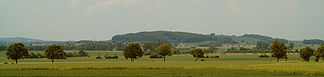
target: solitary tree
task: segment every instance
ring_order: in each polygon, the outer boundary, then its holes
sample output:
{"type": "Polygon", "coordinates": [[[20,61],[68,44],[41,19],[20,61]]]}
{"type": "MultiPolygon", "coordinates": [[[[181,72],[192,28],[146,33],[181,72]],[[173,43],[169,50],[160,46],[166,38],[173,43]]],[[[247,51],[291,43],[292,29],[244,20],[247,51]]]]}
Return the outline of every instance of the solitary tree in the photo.
{"type": "Polygon", "coordinates": [[[277,62],[279,62],[279,59],[282,58],[288,58],[284,56],[287,56],[286,52],[287,48],[284,44],[283,42],[278,42],[276,39],[271,46],[270,49],[271,47],[271,52],[273,56],[277,58],[277,62]]]}
{"type": "Polygon", "coordinates": [[[322,47],[319,47],[315,53],[315,58],[316,56],[315,61],[318,62],[320,58],[320,57],[324,58],[324,45],[320,46],[322,47]]]}
{"type": "Polygon", "coordinates": [[[10,45],[6,50],[6,54],[8,59],[12,59],[16,61],[16,65],[18,63],[18,59],[22,59],[28,56],[29,52],[28,54],[28,51],[27,47],[23,46],[25,45],[21,43],[17,43],[10,45]]]}
{"type": "Polygon", "coordinates": [[[135,61],[133,60],[139,58],[137,57],[142,57],[143,55],[143,50],[141,48],[139,43],[131,43],[127,45],[124,49],[123,55],[124,55],[126,59],[130,58],[132,62],[133,61],[135,61]]]}
{"type": "Polygon", "coordinates": [[[168,44],[164,44],[160,45],[157,49],[156,47],[156,52],[157,50],[158,54],[162,56],[165,62],[165,56],[171,56],[172,55],[171,51],[172,52],[171,46],[168,44]]]}
{"type": "Polygon", "coordinates": [[[294,43],[289,43],[288,45],[288,49],[291,50],[294,48],[294,43]]]}
{"type": "Polygon", "coordinates": [[[196,49],[190,51],[191,56],[192,54],[194,58],[195,56],[195,60],[196,62],[199,58],[203,58],[204,57],[204,53],[201,49],[198,48],[196,49]]]}
{"type": "Polygon", "coordinates": [[[314,55],[314,50],[309,47],[306,47],[300,50],[300,57],[303,58],[304,61],[309,61],[309,58],[314,55]]]}
{"type": "Polygon", "coordinates": [[[60,47],[62,46],[56,45],[51,45],[47,47],[45,51],[45,55],[49,60],[50,58],[53,64],[54,60],[54,59],[58,59],[64,57],[64,52],[62,48],[60,47]]]}

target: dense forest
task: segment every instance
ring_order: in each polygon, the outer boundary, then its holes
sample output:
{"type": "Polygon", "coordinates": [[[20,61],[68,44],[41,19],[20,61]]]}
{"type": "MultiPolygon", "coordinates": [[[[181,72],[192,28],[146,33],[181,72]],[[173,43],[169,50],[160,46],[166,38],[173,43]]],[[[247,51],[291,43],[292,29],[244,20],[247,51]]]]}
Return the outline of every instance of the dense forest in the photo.
{"type": "Polygon", "coordinates": [[[133,42],[153,41],[167,41],[171,42],[188,43],[199,42],[210,41],[214,41],[218,43],[222,43],[235,44],[240,43],[246,41],[243,39],[248,39],[249,41],[253,41],[254,45],[257,41],[262,41],[266,42],[271,43],[276,40],[280,41],[281,42],[288,43],[288,40],[284,39],[275,38],[253,34],[246,34],[242,36],[237,36],[219,35],[215,35],[215,33],[207,34],[206,35],[202,34],[193,33],[181,32],[163,31],[151,31],[153,32],[148,32],[130,33],[122,35],[117,35],[112,38],[112,40],[116,41],[133,42]]]}
{"type": "Polygon", "coordinates": [[[277,38],[267,37],[269,36],[264,36],[253,34],[246,34],[240,37],[245,37],[257,39],[261,40],[265,42],[271,43],[275,41],[276,40],[278,40],[280,42],[288,43],[288,40],[284,39],[277,38]]]}
{"type": "Polygon", "coordinates": [[[311,39],[309,40],[303,40],[303,44],[323,44],[324,42],[323,40],[317,39],[311,39]]]}

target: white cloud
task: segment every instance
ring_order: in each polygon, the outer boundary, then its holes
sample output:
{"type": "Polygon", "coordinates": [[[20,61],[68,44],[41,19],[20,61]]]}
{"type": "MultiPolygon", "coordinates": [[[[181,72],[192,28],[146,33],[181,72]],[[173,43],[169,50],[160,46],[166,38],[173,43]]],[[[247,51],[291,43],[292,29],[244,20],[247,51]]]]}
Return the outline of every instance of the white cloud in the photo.
{"type": "Polygon", "coordinates": [[[97,2],[95,6],[89,6],[86,11],[86,13],[89,13],[102,8],[107,8],[112,4],[112,0],[107,0],[103,1],[97,2]]]}
{"type": "Polygon", "coordinates": [[[236,2],[230,1],[232,2],[225,2],[228,8],[228,10],[224,13],[228,14],[226,13],[237,15],[242,13],[242,8],[239,6],[241,5],[236,2]]]}

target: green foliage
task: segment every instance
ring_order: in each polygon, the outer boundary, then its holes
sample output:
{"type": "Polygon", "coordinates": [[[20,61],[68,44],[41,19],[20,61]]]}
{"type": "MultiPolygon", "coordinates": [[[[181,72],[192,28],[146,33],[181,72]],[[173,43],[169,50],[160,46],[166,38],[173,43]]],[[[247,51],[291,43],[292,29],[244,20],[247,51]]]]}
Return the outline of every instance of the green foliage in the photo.
{"type": "Polygon", "coordinates": [[[147,50],[151,51],[155,51],[153,50],[158,47],[158,43],[156,42],[144,42],[144,43],[143,47],[144,51],[149,51],[147,50]]]}
{"type": "Polygon", "coordinates": [[[10,45],[6,50],[6,54],[8,59],[11,59],[16,60],[16,65],[18,63],[18,59],[20,59],[24,58],[28,56],[28,51],[27,47],[23,46],[25,45],[21,43],[17,43],[10,45]]]}
{"type": "Polygon", "coordinates": [[[36,53],[30,53],[28,57],[29,58],[45,58],[45,56],[39,53],[35,54],[36,53]]]}
{"type": "Polygon", "coordinates": [[[96,59],[104,59],[100,56],[97,56],[96,59]]]}
{"type": "Polygon", "coordinates": [[[165,56],[171,56],[172,55],[171,51],[172,52],[171,46],[168,44],[164,44],[160,45],[157,49],[156,47],[156,51],[157,51],[159,55],[163,56],[165,62],[165,56]]]}
{"type": "Polygon", "coordinates": [[[256,49],[267,50],[268,50],[270,45],[269,44],[269,43],[261,41],[258,41],[256,45],[256,49]]]}
{"type": "Polygon", "coordinates": [[[293,43],[289,43],[288,45],[288,49],[291,50],[293,49],[295,44],[293,43]]]}
{"type": "Polygon", "coordinates": [[[320,44],[318,45],[323,44],[324,41],[319,39],[311,39],[309,40],[303,40],[303,44],[320,44]]]}
{"type": "Polygon", "coordinates": [[[195,61],[196,61],[200,58],[204,58],[204,51],[198,48],[193,50],[192,49],[189,53],[192,55],[194,55],[192,56],[196,58],[195,61]]]}
{"type": "Polygon", "coordinates": [[[300,57],[303,58],[304,61],[309,61],[309,58],[314,55],[314,50],[309,47],[306,47],[300,50],[300,57]]]}
{"type": "Polygon", "coordinates": [[[277,58],[277,62],[279,62],[279,59],[282,58],[287,58],[287,53],[286,55],[287,48],[283,42],[278,42],[277,40],[275,41],[274,41],[270,48],[271,48],[272,57],[273,56],[277,58]]]}
{"type": "Polygon", "coordinates": [[[212,53],[217,51],[217,47],[216,47],[212,44],[211,44],[206,51],[207,52],[212,53]]]}
{"type": "Polygon", "coordinates": [[[83,41],[78,43],[82,43],[74,48],[70,46],[71,47],[69,48],[69,46],[64,46],[64,48],[69,49],[73,49],[84,50],[113,50],[114,49],[114,45],[110,42],[104,41],[83,41]]]}
{"type": "Polygon", "coordinates": [[[219,43],[233,43],[233,41],[231,37],[229,36],[210,36],[199,34],[194,33],[180,32],[161,31],[160,31],[155,31],[151,32],[146,32],[132,33],[121,35],[117,35],[112,37],[112,40],[117,41],[134,42],[154,41],[156,42],[159,41],[169,42],[180,43],[187,43],[196,42],[211,41],[215,41],[219,43]]]}
{"type": "Polygon", "coordinates": [[[27,46],[28,49],[32,51],[41,51],[45,50],[47,46],[27,46]]]}
{"type": "Polygon", "coordinates": [[[117,42],[116,46],[116,50],[119,51],[123,51],[123,50],[125,46],[126,45],[122,42],[117,42]]]}
{"type": "Polygon", "coordinates": [[[49,60],[50,58],[53,64],[54,60],[55,59],[60,59],[64,58],[64,52],[62,48],[60,47],[62,46],[56,45],[51,45],[47,47],[45,51],[45,55],[49,60]]]}
{"type": "Polygon", "coordinates": [[[88,55],[88,53],[82,50],[78,52],[80,57],[87,57],[88,55]]]}
{"type": "Polygon", "coordinates": [[[5,51],[7,47],[8,46],[0,46],[0,51],[5,51]]]}
{"type": "Polygon", "coordinates": [[[288,43],[288,40],[284,39],[274,38],[271,37],[258,35],[254,34],[246,34],[240,37],[246,37],[258,39],[266,42],[271,43],[275,41],[276,40],[280,42],[287,43],[288,43]]]}
{"type": "Polygon", "coordinates": [[[228,49],[227,48],[227,52],[238,52],[237,48],[233,47],[232,47],[228,49]]]}
{"type": "Polygon", "coordinates": [[[324,58],[324,45],[320,46],[322,47],[319,47],[315,53],[315,58],[316,56],[315,60],[317,63],[320,57],[324,58]]]}
{"type": "Polygon", "coordinates": [[[124,49],[123,55],[124,55],[126,59],[130,58],[132,62],[133,61],[135,61],[133,60],[139,58],[137,57],[142,57],[143,55],[144,54],[142,49],[141,48],[139,43],[131,43],[127,45],[124,49]]]}
{"type": "Polygon", "coordinates": [[[158,54],[151,54],[149,58],[162,58],[164,57],[158,54]]]}

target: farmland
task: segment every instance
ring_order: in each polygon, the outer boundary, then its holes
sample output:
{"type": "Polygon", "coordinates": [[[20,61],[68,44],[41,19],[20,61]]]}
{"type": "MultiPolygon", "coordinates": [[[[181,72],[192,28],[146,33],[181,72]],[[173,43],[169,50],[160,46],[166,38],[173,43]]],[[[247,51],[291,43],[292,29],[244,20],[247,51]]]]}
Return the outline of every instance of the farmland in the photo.
{"type": "MultiPolygon", "coordinates": [[[[187,54],[182,54],[170,56],[166,56],[166,63],[161,59],[151,59],[147,56],[137,59],[133,62],[125,59],[122,55],[120,51],[87,51],[91,57],[74,57],[66,59],[61,59],[57,60],[52,64],[49,60],[45,58],[37,59],[23,59],[19,60],[19,64],[11,64],[15,61],[6,59],[4,52],[0,52],[1,58],[0,56],[1,65],[0,63],[1,76],[187,76],[228,76],[232,77],[243,76],[275,76],[308,77],[310,76],[319,77],[324,75],[323,70],[324,72],[324,63],[321,61],[317,63],[313,61],[313,56],[310,62],[302,62],[297,54],[289,54],[288,62],[284,62],[284,61],[277,63],[274,58],[258,58],[258,54],[247,53],[219,54],[206,54],[209,55],[220,55],[220,58],[206,58],[205,61],[194,61],[194,59],[191,55],[187,54]],[[112,55],[117,55],[120,57],[117,59],[95,59],[95,57],[99,55],[102,56],[105,54],[112,55]],[[9,64],[3,64],[3,62],[9,62],[9,64]]],[[[41,51],[29,51],[35,53],[44,53],[41,51]]],[[[64,51],[67,52],[75,52],[73,51],[64,51]]]]}

